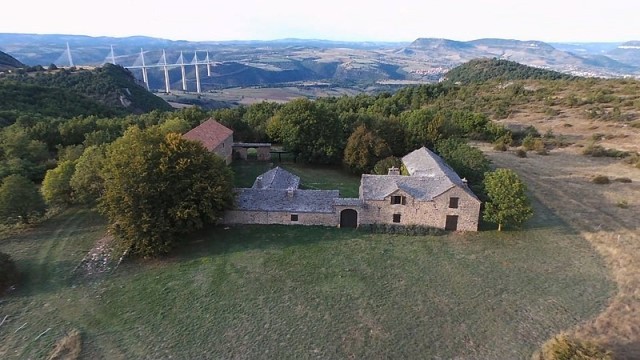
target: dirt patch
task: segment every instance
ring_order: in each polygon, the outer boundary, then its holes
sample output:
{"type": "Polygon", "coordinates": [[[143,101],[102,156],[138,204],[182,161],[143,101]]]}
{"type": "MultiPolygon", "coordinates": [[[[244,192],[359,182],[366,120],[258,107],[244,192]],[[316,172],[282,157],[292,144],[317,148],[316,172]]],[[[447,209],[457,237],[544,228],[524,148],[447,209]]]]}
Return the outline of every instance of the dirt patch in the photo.
{"type": "Polygon", "coordinates": [[[51,353],[47,359],[50,360],[74,360],[79,358],[82,348],[82,341],[80,332],[76,330],[72,330],[72,331],[56,342],[56,343],[51,353]]]}
{"type": "Polygon", "coordinates": [[[109,235],[105,235],[97,241],[94,246],[85,256],[78,266],[74,269],[74,274],[84,278],[90,277],[110,271],[114,265],[111,258],[112,250],[110,245],[113,240],[113,236],[109,235]]]}
{"type": "Polygon", "coordinates": [[[640,222],[637,217],[640,212],[640,171],[613,159],[584,157],[569,149],[554,150],[547,156],[531,154],[528,158],[520,158],[509,152],[497,152],[485,145],[481,147],[497,167],[513,168],[525,181],[534,197],[551,209],[584,237],[601,255],[611,272],[612,279],[617,283],[618,292],[610,301],[606,309],[595,318],[585,321],[569,331],[577,336],[594,340],[612,348],[617,356],[624,359],[640,359],[640,222]],[[600,186],[590,181],[595,175],[605,175],[611,178],[626,177],[632,179],[631,183],[613,183],[600,186]],[[624,208],[617,205],[622,201],[628,205],[624,208]]]}

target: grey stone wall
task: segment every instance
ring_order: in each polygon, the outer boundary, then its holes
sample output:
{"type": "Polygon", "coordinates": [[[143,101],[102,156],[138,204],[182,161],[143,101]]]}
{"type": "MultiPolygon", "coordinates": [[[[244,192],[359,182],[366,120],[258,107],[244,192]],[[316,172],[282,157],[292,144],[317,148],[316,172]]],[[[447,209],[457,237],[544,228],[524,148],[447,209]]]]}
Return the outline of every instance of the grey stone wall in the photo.
{"type": "Polygon", "coordinates": [[[232,162],[233,142],[233,136],[229,136],[229,137],[217,147],[213,150],[214,153],[221,157],[225,160],[228,165],[232,162]]]}
{"type": "Polygon", "coordinates": [[[225,212],[223,220],[223,224],[273,224],[296,225],[310,225],[337,226],[340,220],[335,213],[306,213],[286,212],[250,211],[230,210],[225,212]],[[291,215],[298,215],[298,221],[291,221],[291,215]]]}
{"type": "Polygon", "coordinates": [[[432,201],[417,201],[401,190],[394,192],[383,201],[366,201],[364,207],[359,213],[359,224],[371,224],[375,223],[382,224],[415,225],[427,226],[444,229],[447,215],[458,215],[458,231],[477,231],[480,208],[480,202],[458,187],[455,187],[438,196],[432,201]],[[392,205],[390,199],[391,195],[399,195],[406,196],[406,205],[396,204],[392,205]],[[459,197],[458,208],[449,208],[449,201],[451,197],[459,197]],[[393,223],[393,214],[400,214],[400,223],[393,223]]]}

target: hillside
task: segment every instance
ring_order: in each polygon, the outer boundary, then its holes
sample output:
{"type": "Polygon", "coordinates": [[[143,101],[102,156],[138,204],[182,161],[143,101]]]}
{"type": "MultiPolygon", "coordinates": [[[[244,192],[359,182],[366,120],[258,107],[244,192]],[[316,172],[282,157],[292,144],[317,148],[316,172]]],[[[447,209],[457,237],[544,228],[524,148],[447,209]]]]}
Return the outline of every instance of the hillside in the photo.
{"type": "Polygon", "coordinates": [[[10,55],[1,51],[0,52],[0,71],[5,71],[17,68],[23,67],[26,66],[10,55]]]}
{"type": "Polygon", "coordinates": [[[25,113],[56,117],[72,117],[84,115],[95,115],[105,117],[112,116],[118,114],[119,112],[93,99],[81,94],[68,89],[47,87],[38,85],[20,83],[12,81],[10,82],[0,82],[0,126],[7,125],[14,122],[16,117],[25,113]]]}
{"type": "Polygon", "coordinates": [[[554,71],[526,66],[513,61],[494,59],[480,59],[472,60],[449,71],[446,75],[446,80],[456,83],[478,83],[485,82],[489,80],[528,80],[532,79],[543,80],[549,80],[570,79],[572,76],[554,71]]]}
{"type": "Polygon", "coordinates": [[[41,71],[33,73],[23,73],[4,77],[0,82],[5,92],[9,91],[14,92],[11,102],[0,106],[4,110],[16,109],[25,110],[30,109],[35,112],[50,115],[60,114],[60,116],[101,114],[102,115],[136,113],[148,112],[156,109],[167,110],[171,108],[166,102],[149,92],[139,84],[133,75],[127,70],[119,66],[108,64],[102,67],[91,70],[69,70],[41,71]],[[54,102],[63,106],[51,106],[54,102]]]}
{"type": "MultiPolygon", "coordinates": [[[[469,41],[459,41],[437,38],[419,38],[410,43],[338,42],[320,40],[288,39],[269,41],[207,41],[203,42],[175,41],[145,37],[131,37],[121,38],[60,35],[0,34],[0,50],[8,51],[27,65],[48,65],[54,62],[58,67],[69,66],[65,43],[69,43],[74,64],[84,66],[99,66],[109,59],[112,44],[119,65],[127,67],[141,65],[140,48],[144,49],[146,64],[159,64],[164,49],[168,64],[175,64],[182,53],[189,63],[197,55],[200,62],[208,55],[211,61],[210,74],[201,69],[201,84],[204,91],[241,86],[278,87],[296,85],[306,82],[320,82],[347,87],[368,86],[388,82],[435,83],[449,70],[468,61],[479,58],[496,58],[579,76],[596,77],[640,77],[640,52],[634,42],[622,43],[551,44],[534,40],[526,41],[510,39],[480,39],[469,41]]],[[[148,72],[150,87],[154,89],[164,89],[164,74],[161,68],[151,68],[148,72]]],[[[173,65],[169,70],[171,89],[182,89],[181,68],[173,65]]],[[[194,66],[187,66],[187,80],[189,91],[195,91],[194,66]]],[[[138,79],[142,78],[141,70],[131,70],[138,79]]]]}

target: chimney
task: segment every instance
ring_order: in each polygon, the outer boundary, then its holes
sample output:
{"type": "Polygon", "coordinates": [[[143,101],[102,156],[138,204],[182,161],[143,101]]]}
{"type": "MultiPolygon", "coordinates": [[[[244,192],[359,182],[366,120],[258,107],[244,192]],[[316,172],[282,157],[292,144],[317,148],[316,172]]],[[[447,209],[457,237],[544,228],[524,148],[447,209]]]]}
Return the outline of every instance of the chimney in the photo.
{"type": "Polygon", "coordinates": [[[392,167],[388,169],[388,175],[400,175],[400,169],[396,167],[392,167]]]}
{"type": "Polygon", "coordinates": [[[262,176],[258,176],[255,181],[255,188],[259,188],[258,189],[262,188],[262,176]]]}
{"type": "Polygon", "coordinates": [[[288,188],[287,191],[287,197],[289,198],[293,198],[295,191],[295,189],[293,188],[288,188]]]}
{"type": "Polygon", "coordinates": [[[468,186],[468,180],[465,178],[460,179],[462,180],[462,183],[466,186],[468,186]]]}

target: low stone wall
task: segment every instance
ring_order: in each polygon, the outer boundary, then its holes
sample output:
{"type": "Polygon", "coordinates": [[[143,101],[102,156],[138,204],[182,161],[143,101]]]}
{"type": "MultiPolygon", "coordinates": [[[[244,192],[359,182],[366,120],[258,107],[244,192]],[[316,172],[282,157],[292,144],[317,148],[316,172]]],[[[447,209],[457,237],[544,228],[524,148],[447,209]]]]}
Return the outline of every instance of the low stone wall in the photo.
{"type": "Polygon", "coordinates": [[[335,213],[307,213],[285,212],[251,211],[230,210],[225,212],[223,220],[223,224],[273,224],[296,225],[311,225],[336,226],[340,223],[335,213]],[[292,215],[297,215],[297,221],[292,221],[292,215]]]}

